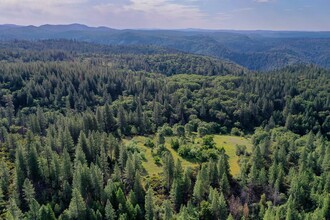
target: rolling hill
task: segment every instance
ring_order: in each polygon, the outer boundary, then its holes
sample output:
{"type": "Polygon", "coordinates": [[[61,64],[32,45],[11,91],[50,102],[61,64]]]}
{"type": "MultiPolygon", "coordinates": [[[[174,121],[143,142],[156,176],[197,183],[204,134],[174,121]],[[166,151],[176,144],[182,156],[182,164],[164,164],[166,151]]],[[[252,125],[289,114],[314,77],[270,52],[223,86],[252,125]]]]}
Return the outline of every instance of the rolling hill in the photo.
{"type": "Polygon", "coordinates": [[[330,32],[321,32],[255,31],[236,31],[228,30],[224,31],[200,30],[189,29],[185,30],[118,30],[105,27],[90,27],[79,24],[73,24],[69,25],[59,25],[27,26],[4,25],[0,26],[0,40],[4,41],[13,40],[30,40],[67,39],[109,45],[150,45],[159,47],[168,48],[184,52],[211,56],[231,61],[243,66],[251,70],[270,70],[282,68],[289,65],[302,64],[315,64],[324,67],[330,68],[330,32]]]}

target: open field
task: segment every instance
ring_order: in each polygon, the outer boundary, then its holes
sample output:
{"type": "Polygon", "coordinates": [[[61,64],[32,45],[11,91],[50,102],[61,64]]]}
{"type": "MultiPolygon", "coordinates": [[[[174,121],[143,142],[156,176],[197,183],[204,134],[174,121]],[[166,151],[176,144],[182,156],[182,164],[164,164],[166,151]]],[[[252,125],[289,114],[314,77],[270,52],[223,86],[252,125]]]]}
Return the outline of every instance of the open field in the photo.
{"type": "MultiPolygon", "coordinates": [[[[240,169],[238,163],[239,157],[235,154],[236,149],[235,145],[245,145],[248,151],[251,151],[252,146],[249,140],[243,137],[232,136],[228,135],[214,135],[214,140],[218,148],[225,148],[226,153],[229,157],[229,161],[231,172],[234,176],[238,174],[240,169]]],[[[132,138],[124,140],[125,145],[133,141],[136,143],[139,148],[143,151],[145,155],[146,161],[142,162],[144,167],[150,176],[159,174],[162,170],[162,167],[156,164],[152,155],[151,149],[143,145],[148,137],[140,136],[136,136],[132,138]]],[[[183,167],[191,167],[198,166],[198,164],[186,160],[179,155],[175,150],[170,147],[170,142],[173,137],[166,137],[165,147],[172,155],[175,161],[180,158],[183,167]]],[[[195,141],[197,143],[201,142],[201,138],[196,138],[195,141]]]]}
{"type": "Polygon", "coordinates": [[[243,137],[229,136],[215,135],[214,138],[215,144],[216,142],[217,147],[222,147],[225,149],[226,153],[229,157],[229,161],[231,172],[234,176],[238,174],[240,170],[238,162],[239,158],[236,154],[236,145],[244,145],[247,147],[247,151],[251,153],[252,148],[252,144],[251,144],[250,140],[247,139],[243,137]]]}

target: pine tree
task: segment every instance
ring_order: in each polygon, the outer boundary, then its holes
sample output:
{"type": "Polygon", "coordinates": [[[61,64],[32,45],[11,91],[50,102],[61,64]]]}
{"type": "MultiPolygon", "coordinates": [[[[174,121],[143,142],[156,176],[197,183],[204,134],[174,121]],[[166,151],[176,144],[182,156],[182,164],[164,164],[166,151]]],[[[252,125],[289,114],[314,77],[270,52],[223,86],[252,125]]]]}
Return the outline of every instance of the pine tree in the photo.
{"type": "Polygon", "coordinates": [[[263,194],[262,193],[261,198],[259,202],[259,215],[258,213],[259,219],[262,219],[265,214],[266,210],[266,196],[267,195],[263,194]]]}
{"type": "MultiPolygon", "coordinates": [[[[81,149],[83,152],[88,163],[92,162],[91,150],[91,146],[89,144],[86,136],[84,132],[82,130],[79,136],[78,143],[76,148],[76,152],[77,154],[77,149],[81,149]]],[[[79,158],[80,162],[84,164],[84,162],[83,158],[79,158]]]]}
{"type": "Polygon", "coordinates": [[[161,108],[161,104],[157,102],[154,102],[153,113],[153,119],[154,123],[156,126],[157,127],[161,125],[163,121],[162,116],[161,108]]]}
{"type": "Polygon", "coordinates": [[[62,170],[62,177],[63,181],[66,181],[71,182],[72,180],[72,166],[70,156],[66,149],[65,148],[63,153],[62,170]]]}
{"type": "Polygon", "coordinates": [[[22,211],[20,209],[17,205],[15,201],[16,200],[12,198],[12,199],[9,200],[9,204],[7,208],[7,215],[6,219],[14,219],[12,220],[22,219],[23,215],[22,211]]]}
{"type": "Polygon", "coordinates": [[[116,193],[116,200],[118,204],[118,212],[122,214],[126,213],[127,209],[126,211],[126,198],[124,193],[122,189],[120,188],[119,187],[116,193]]]}
{"type": "Polygon", "coordinates": [[[87,164],[86,158],[85,154],[80,146],[78,145],[76,149],[74,163],[74,167],[76,170],[79,165],[87,164]]]}
{"type": "Polygon", "coordinates": [[[183,184],[183,172],[181,162],[178,158],[174,171],[174,177],[173,182],[170,193],[172,202],[176,211],[179,211],[182,204],[183,204],[184,200],[184,188],[185,186],[183,184]]]}
{"type": "Polygon", "coordinates": [[[224,172],[223,174],[219,184],[220,185],[221,193],[222,191],[225,195],[229,195],[230,191],[230,186],[229,181],[226,174],[224,172]]]}
{"type": "Polygon", "coordinates": [[[321,211],[322,217],[326,219],[330,219],[330,194],[328,193],[324,193],[323,196],[323,202],[321,211]]]}
{"type": "Polygon", "coordinates": [[[103,182],[104,184],[103,175],[101,170],[98,165],[91,164],[90,169],[91,183],[93,191],[92,192],[93,196],[95,200],[99,200],[102,197],[103,193],[103,182]]]}
{"type": "Polygon", "coordinates": [[[114,170],[111,177],[113,178],[111,179],[115,182],[121,182],[121,172],[119,167],[117,163],[116,163],[114,167],[114,170]]]}
{"type": "Polygon", "coordinates": [[[38,181],[40,178],[40,172],[39,167],[38,156],[37,151],[35,146],[34,145],[29,149],[28,150],[27,154],[28,164],[28,173],[32,181],[38,181]]]}
{"type": "Polygon", "coordinates": [[[103,117],[103,113],[100,108],[97,108],[96,113],[96,121],[97,119],[98,130],[101,132],[105,131],[105,121],[103,117]]]}
{"type": "Polygon", "coordinates": [[[145,191],[142,185],[141,181],[141,177],[139,171],[136,171],[134,184],[133,189],[134,192],[136,197],[137,202],[141,208],[142,206],[143,208],[143,206],[145,202],[145,191]]]}
{"type": "Polygon", "coordinates": [[[35,192],[34,187],[30,180],[29,179],[25,179],[23,186],[23,194],[24,194],[23,196],[27,203],[29,204],[35,197],[35,192]]]}
{"type": "Polygon", "coordinates": [[[144,117],[143,115],[143,111],[141,101],[139,97],[136,110],[136,120],[135,118],[136,125],[138,128],[140,133],[144,133],[146,129],[146,124],[143,117],[144,117]]]}
{"type": "Polygon", "coordinates": [[[136,214],[135,209],[133,205],[130,201],[131,200],[127,200],[126,203],[126,211],[127,209],[126,214],[127,212],[128,219],[136,219],[136,214]]]}
{"type": "Polygon", "coordinates": [[[225,194],[221,193],[219,199],[218,198],[219,203],[218,205],[219,219],[226,219],[227,215],[228,215],[227,210],[227,206],[226,201],[224,197],[224,195],[225,194]]]}
{"type": "Polygon", "coordinates": [[[224,148],[221,148],[219,153],[220,153],[217,166],[219,176],[222,177],[223,173],[226,173],[228,178],[232,179],[230,177],[230,171],[228,159],[228,155],[226,155],[224,148]]]}
{"type": "Polygon", "coordinates": [[[74,188],[72,194],[72,196],[68,211],[71,219],[84,219],[86,216],[86,205],[84,200],[78,189],[74,188]]]}
{"type": "Polygon", "coordinates": [[[38,122],[40,129],[40,133],[41,135],[45,135],[46,133],[45,128],[46,130],[47,123],[46,119],[42,110],[39,106],[37,109],[37,113],[36,114],[38,122]]]}
{"type": "Polygon", "coordinates": [[[10,171],[6,163],[2,160],[0,160],[0,187],[2,194],[4,198],[7,198],[9,193],[10,179],[11,178],[10,171]]]}
{"type": "Polygon", "coordinates": [[[16,170],[16,185],[18,188],[18,190],[21,190],[25,179],[27,174],[27,169],[26,165],[24,152],[22,147],[19,147],[16,152],[15,168],[16,170]]]}
{"type": "Polygon", "coordinates": [[[119,152],[119,156],[118,161],[120,169],[123,171],[125,167],[128,155],[127,157],[127,149],[125,145],[122,145],[119,152]]]}
{"type": "Polygon", "coordinates": [[[204,194],[203,185],[203,181],[201,177],[200,172],[197,176],[197,177],[194,187],[193,193],[193,197],[196,203],[198,204],[203,200],[204,194]]]}
{"type": "Polygon", "coordinates": [[[40,218],[39,219],[39,214],[40,204],[34,199],[33,198],[31,202],[30,200],[29,206],[29,210],[26,215],[27,215],[27,218],[33,220],[39,220],[40,218]]]}
{"type": "Polygon", "coordinates": [[[104,123],[105,131],[108,133],[115,131],[117,128],[117,122],[115,118],[114,119],[113,111],[107,103],[104,108],[104,114],[103,112],[104,119],[104,123]]]}
{"type": "Polygon", "coordinates": [[[148,220],[153,220],[155,215],[155,210],[153,198],[154,194],[153,196],[153,191],[150,187],[147,192],[145,198],[145,219],[148,220]]]}
{"type": "Polygon", "coordinates": [[[213,159],[211,159],[208,164],[208,173],[210,181],[211,186],[214,187],[218,186],[218,180],[219,178],[217,166],[213,159]]]}
{"type": "Polygon", "coordinates": [[[98,162],[98,164],[102,171],[104,179],[108,180],[110,173],[110,168],[108,160],[108,154],[106,153],[106,149],[105,149],[107,144],[106,139],[107,138],[103,138],[103,146],[101,146],[101,148],[99,156],[97,160],[98,162]]]}
{"type": "Polygon", "coordinates": [[[108,199],[106,204],[105,211],[105,215],[107,220],[115,220],[116,217],[115,210],[114,210],[112,205],[108,199]]]}
{"type": "Polygon", "coordinates": [[[75,150],[74,147],[74,142],[72,137],[68,128],[65,128],[63,136],[62,145],[63,143],[63,148],[67,148],[66,149],[71,156],[72,158],[74,155],[75,150]]]}
{"type": "Polygon", "coordinates": [[[127,183],[129,187],[133,187],[132,186],[134,182],[135,170],[134,164],[133,166],[132,156],[130,155],[127,160],[126,163],[125,169],[124,174],[125,172],[126,183],[127,183]]]}
{"type": "Polygon", "coordinates": [[[164,211],[164,217],[163,215],[164,220],[171,220],[173,216],[172,204],[171,203],[169,200],[165,200],[163,203],[164,211]]]}
{"type": "Polygon", "coordinates": [[[136,206],[137,202],[136,196],[133,190],[130,190],[128,194],[128,199],[133,206],[136,206]]]}
{"type": "Polygon", "coordinates": [[[50,205],[48,204],[46,207],[45,205],[41,206],[41,207],[39,211],[39,219],[44,220],[56,220],[56,219],[55,215],[50,205]]]}
{"type": "Polygon", "coordinates": [[[163,156],[163,172],[165,184],[165,188],[169,191],[173,181],[174,171],[174,162],[173,157],[171,153],[165,153],[163,156]]]}
{"type": "Polygon", "coordinates": [[[118,122],[118,126],[120,130],[123,134],[125,134],[127,130],[127,118],[126,114],[127,115],[125,110],[123,106],[121,105],[118,110],[118,116],[117,114],[118,122]]]}
{"type": "Polygon", "coordinates": [[[294,127],[294,122],[293,117],[290,113],[287,117],[286,121],[285,126],[287,129],[292,130],[294,127]]]}
{"type": "Polygon", "coordinates": [[[142,211],[139,205],[138,204],[135,206],[136,220],[143,220],[144,218],[143,212],[142,211]]]}
{"type": "Polygon", "coordinates": [[[10,95],[5,97],[6,105],[6,114],[8,121],[9,125],[12,125],[14,123],[15,109],[13,102],[12,95],[11,97],[10,95]]]}

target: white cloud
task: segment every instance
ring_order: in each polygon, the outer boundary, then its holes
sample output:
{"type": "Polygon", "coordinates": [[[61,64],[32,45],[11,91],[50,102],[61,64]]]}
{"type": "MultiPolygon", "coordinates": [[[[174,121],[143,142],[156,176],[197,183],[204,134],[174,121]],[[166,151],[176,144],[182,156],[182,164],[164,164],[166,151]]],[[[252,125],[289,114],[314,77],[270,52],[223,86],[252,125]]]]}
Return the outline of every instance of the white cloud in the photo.
{"type": "Polygon", "coordinates": [[[88,0],[42,0],[44,1],[36,0],[0,0],[0,23],[13,23],[26,25],[31,24],[59,23],[69,23],[66,21],[73,21],[75,16],[81,12],[81,5],[87,4],[88,0]]]}
{"type": "MultiPolygon", "coordinates": [[[[153,27],[172,28],[170,27],[181,28],[193,26],[196,27],[205,24],[207,15],[202,12],[197,6],[191,5],[185,5],[166,0],[131,0],[126,4],[110,3],[101,5],[97,5],[93,7],[101,17],[106,17],[113,20],[109,21],[113,23],[115,22],[121,26],[132,27],[155,28],[153,27]]],[[[110,25],[115,27],[115,24],[110,25]]]]}
{"type": "Polygon", "coordinates": [[[125,9],[130,10],[141,11],[146,13],[164,16],[170,16],[173,18],[201,18],[205,16],[197,7],[193,6],[188,6],[170,2],[171,1],[161,0],[132,0],[130,5],[125,6],[125,9]]]}
{"type": "Polygon", "coordinates": [[[15,23],[25,25],[31,24],[58,23],[83,23],[94,26],[103,25],[115,27],[145,27],[149,28],[156,27],[162,27],[167,28],[174,27],[179,28],[191,26],[196,27],[205,24],[205,19],[206,15],[192,2],[178,3],[172,0],[108,0],[104,1],[86,0],[0,0],[0,23],[15,23]]]}
{"type": "Polygon", "coordinates": [[[239,8],[229,11],[225,12],[221,12],[217,13],[215,18],[220,21],[230,20],[231,19],[235,18],[239,14],[247,13],[254,10],[254,8],[246,7],[248,8],[239,8]]]}

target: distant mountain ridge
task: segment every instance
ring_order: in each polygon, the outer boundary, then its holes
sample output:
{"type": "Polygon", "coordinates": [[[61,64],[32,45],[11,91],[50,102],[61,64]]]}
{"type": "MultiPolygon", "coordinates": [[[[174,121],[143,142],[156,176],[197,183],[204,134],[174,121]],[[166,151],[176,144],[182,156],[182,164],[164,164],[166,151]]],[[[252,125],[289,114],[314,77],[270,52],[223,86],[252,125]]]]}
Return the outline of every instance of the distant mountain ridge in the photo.
{"type": "Polygon", "coordinates": [[[228,30],[203,30],[195,29],[173,30],[121,30],[104,27],[91,27],[81,24],[59,25],[25,26],[7,25],[0,25],[0,40],[4,41],[17,40],[28,40],[67,39],[109,45],[152,45],[160,47],[169,48],[185,52],[210,56],[227,60],[237,63],[251,70],[272,70],[295,64],[315,64],[324,67],[330,68],[330,32],[278,31],[250,31],[228,30]]]}

